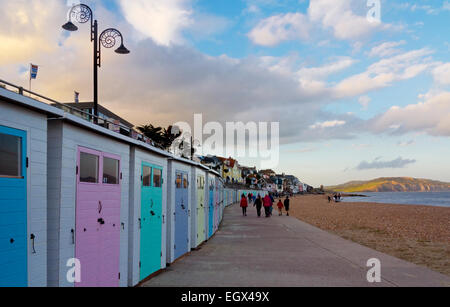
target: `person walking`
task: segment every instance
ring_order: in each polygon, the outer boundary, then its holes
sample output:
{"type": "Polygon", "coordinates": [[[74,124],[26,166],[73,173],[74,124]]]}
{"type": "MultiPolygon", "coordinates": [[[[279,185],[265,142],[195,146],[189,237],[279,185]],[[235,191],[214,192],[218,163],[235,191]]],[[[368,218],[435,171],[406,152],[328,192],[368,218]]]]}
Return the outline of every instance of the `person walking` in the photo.
{"type": "Polygon", "coordinates": [[[290,204],[290,200],[288,195],[284,201],[284,207],[287,214],[287,216],[289,216],[290,204]]]}
{"type": "Polygon", "coordinates": [[[270,216],[274,215],[273,214],[273,207],[275,200],[272,194],[270,194],[270,199],[271,201],[269,209],[270,211],[270,216]]]}
{"type": "Polygon", "coordinates": [[[248,203],[247,198],[243,193],[242,196],[240,204],[241,209],[242,207],[243,216],[247,216],[247,211],[248,203]]]}
{"type": "Polygon", "coordinates": [[[257,211],[258,218],[262,217],[261,216],[261,208],[262,210],[263,201],[260,195],[258,195],[258,197],[256,199],[254,203],[254,207],[256,207],[257,211]]]}
{"type": "Polygon", "coordinates": [[[279,216],[282,216],[282,211],[284,206],[282,201],[280,198],[279,201],[277,205],[279,214],[279,216]]]}
{"type": "Polygon", "coordinates": [[[266,195],[263,202],[264,207],[266,216],[266,218],[269,218],[270,216],[270,209],[272,205],[271,199],[269,195],[266,195]]]}

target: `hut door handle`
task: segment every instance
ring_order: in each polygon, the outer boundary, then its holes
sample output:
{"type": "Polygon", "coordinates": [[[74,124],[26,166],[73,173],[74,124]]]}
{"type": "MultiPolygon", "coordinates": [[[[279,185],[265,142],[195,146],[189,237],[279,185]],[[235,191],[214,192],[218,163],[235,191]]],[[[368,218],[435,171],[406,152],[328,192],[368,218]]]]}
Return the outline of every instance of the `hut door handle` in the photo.
{"type": "Polygon", "coordinates": [[[32,253],[35,254],[36,254],[35,245],[35,235],[33,234],[31,234],[30,238],[32,241],[32,253]]]}
{"type": "Polygon", "coordinates": [[[75,233],[74,229],[71,230],[72,238],[72,244],[75,244],[75,233]]]}
{"type": "Polygon", "coordinates": [[[162,215],[163,219],[163,223],[165,223],[165,215],[162,215]]]}
{"type": "Polygon", "coordinates": [[[103,202],[99,201],[99,207],[98,205],[99,211],[100,214],[102,211],[103,205],[102,207],[102,203],[103,202]]]}

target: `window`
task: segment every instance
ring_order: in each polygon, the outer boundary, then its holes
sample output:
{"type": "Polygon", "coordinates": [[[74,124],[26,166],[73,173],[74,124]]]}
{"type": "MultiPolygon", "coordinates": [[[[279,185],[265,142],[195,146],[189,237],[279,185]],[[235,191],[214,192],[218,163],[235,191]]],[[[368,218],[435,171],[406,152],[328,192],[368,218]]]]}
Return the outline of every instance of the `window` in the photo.
{"type": "Polygon", "coordinates": [[[162,185],[162,170],[158,169],[154,169],[153,172],[153,186],[157,188],[160,188],[162,185]]]}
{"type": "Polygon", "coordinates": [[[177,174],[176,183],[176,188],[179,189],[182,187],[182,176],[181,174],[177,174]]]}
{"type": "Polygon", "coordinates": [[[80,182],[89,183],[98,183],[99,156],[98,158],[98,156],[82,152],[80,154],[80,182]]]}
{"type": "Polygon", "coordinates": [[[103,183],[106,184],[119,184],[119,161],[115,159],[104,157],[103,162],[103,183]]]}
{"type": "Polygon", "coordinates": [[[150,187],[151,185],[151,176],[152,168],[147,166],[144,166],[143,169],[143,186],[146,187],[150,187]]]}
{"type": "Polygon", "coordinates": [[[22,163],[21,159],[22,155],[22,139],[16,136],[5,134],[0,134],[0,177],[22,177],[22,163]]]}
{"type": "Polygon", "coordinates": [[[188,176],[187,174],[183,174],[183,188],[186,189],[188,188],[188,176]]]}
{"type": "Polygon", "coordinates": [[[199,176],[198,178],[197,176],[197,187],[198,189],[202,189],[203,187],[203,177],[199,176]]]}

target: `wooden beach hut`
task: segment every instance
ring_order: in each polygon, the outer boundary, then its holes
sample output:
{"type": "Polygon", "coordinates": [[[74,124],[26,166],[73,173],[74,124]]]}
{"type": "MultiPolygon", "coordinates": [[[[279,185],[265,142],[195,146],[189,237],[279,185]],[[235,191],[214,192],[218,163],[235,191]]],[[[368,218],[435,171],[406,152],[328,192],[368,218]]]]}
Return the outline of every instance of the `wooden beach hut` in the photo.
{"type": "Polygon", "coordinates": [[[62,111],[30,98],[4,88],[0,87],[0,287],[43,287],[47,286],[47,128],[47,118],[62,115],[62,111]]]}
{"type": "Polygon", "coordinates": [[[142,143],[142,146],[132,146],[130,152],[130,203],[129,218],[130,222],[129,243],[129,265],[128,286],[134,286],[147,279],[166,267],[167,212],[168,160],[171,156],[169,153],[142,143]]]}
{"type": "Polygon", "coordinates": [[[179,258],[191,251],[191,225],[192,201],[191,191],[190,187],[192,175],[192,167],[197,164],[192,161],[176,157],[169,158],[168,171],[168,214],[167,253],[167,263],[170,264],[179,258]]]}
{"type": "Polygon", "coordinates": [[[106,286],[110,287],[127,286],[128,281],[129,195],[130,145],[135,140],[94,124],[78,116],[66,112],[62,117],[50,119],[48,127],[48,177],[49,183],[48,194],[49,220],[48,231],[50,235],[48,246],[48,263],[52,264],[48,269],[49,286],[84,287],[106,286]],[[75,283],[67,279],[68,263],[72,259],[77,259],[81,266],[81,281],[75,283]]]}

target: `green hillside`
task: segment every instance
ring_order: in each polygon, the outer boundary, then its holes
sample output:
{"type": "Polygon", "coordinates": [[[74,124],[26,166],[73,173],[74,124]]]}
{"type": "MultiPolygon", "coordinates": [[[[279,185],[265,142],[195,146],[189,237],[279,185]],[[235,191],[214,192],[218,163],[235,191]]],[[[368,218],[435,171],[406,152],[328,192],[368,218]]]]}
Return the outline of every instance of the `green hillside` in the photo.
{"type": "Polygon", "coordinates": [[[349,193],[362,192],[427,192],[450,191],[450,183],[446,183],[432,180],[401,177],[396,178],[380,178],[369,181],[353,181],[341,185],[328,187],[325,189],[333,191],[349,193]]]}

